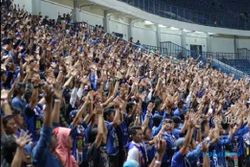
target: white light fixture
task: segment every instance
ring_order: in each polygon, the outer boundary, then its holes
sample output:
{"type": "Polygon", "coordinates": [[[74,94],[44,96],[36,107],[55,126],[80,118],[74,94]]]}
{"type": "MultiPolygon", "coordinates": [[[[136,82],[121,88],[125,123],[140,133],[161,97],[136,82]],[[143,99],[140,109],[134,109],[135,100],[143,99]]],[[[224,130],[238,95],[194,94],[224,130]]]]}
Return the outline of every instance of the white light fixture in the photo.
{"type": "Polygon", "coordinates": [[[200,31],[195,31],[195,33],[201,34],[205,33],[200,31]]]}
{"type": "Polygon", "coordinates": [[[158,27],[164,28],[167,27],[161,24],[159,24],[158,27]]]}
{"type": "Polygon", "coordinates": [[[184,32],[193,32],[191,30],[183,29],[184,32]]]}
{"type": "Polygon", "coordinates": [[[179,30],[179,28],[171,27],[169,28],[172,30],[179,30]]]}
{"type": "Polygon", "coordinates": [[[215,33],[208,32],[208,35],[215,35],[215,33]]]}
{"type": "Polygon", "coordinates": [[[150,21],[146,21],[148,20],[144,21],[145,26],[146,25],[150,25],[155,24],[150,21]]]}

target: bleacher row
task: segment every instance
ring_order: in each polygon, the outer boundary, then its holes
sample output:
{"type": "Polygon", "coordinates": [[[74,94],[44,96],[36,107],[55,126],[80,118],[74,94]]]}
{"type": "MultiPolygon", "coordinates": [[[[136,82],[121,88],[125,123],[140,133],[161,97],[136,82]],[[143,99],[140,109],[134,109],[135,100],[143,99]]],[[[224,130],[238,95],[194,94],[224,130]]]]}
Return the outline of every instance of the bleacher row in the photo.
{"type": "Polygon", "coordinates": [[[231,59],[233,60],[227,59],[222,59],[221,61],[241,71],[246,73],[246,74],[250,75],[250,60],[244,59],[231,59]]]}

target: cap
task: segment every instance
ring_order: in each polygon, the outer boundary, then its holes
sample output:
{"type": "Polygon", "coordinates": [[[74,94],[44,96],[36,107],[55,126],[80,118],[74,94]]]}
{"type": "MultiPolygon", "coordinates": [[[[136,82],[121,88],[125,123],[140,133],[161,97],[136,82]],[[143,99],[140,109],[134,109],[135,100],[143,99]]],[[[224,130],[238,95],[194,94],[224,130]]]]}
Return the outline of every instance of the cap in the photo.
{"type": "Polygon", "coordinates": [[[69,115],[72,120],[76,115],[78,111],[79,110],[72,110],[69,114],[69,115]]]}
{"type": "Polygon", "coordinates": [[[183,137],[178,139],[175,141],[175,146],[178,148],[184,144],[184,142],[185,138],[183,137]]]}

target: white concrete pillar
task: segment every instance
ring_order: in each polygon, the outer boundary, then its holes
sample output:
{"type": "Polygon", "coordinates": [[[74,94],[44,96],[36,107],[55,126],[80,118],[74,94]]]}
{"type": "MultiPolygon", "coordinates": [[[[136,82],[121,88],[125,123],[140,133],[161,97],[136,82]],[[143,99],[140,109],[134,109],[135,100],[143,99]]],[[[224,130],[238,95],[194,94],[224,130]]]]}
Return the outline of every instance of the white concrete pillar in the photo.
{"type": "Polygon", "coordinates": [[[238,52],[239,44],[239,38],[236,36],[234,36],[234,53],[236,54],[238,52]]]}
{"type": "Polygon", "coordinates": [[[161,32],[160,28],[158,24],[156,24],[156,39],[157,47],[160,47],[161,37],[161,32]]]}
{"type": "Polygon", "coordinates": [[[129,19],[128,22],[129,20],[128,31],[128,39],[131,37],[133,37],[132,31],[133,21],[130,17],[129,19]]]}
{"type": "Polygon", "coordinates": [[[108,22],[109,18],[108,11],[106,10],[104,10],[103,24],[103,25],[105,33],[106,32],[110,32],[109,27],[109,20],[108,22]]]}
{"type": "Polygon", "coordinates": [[[211,40],[212,37],[212,35],[211,37],[208,33],[206,38],[207,48],[207,52],[212,52],[211,43],[212,38],[211,40]]]}
{"type": "Polygon", "coordinates": [[[73,0],[73,10],[72,14],[73,22],[80,22],[81,21],[80,18],[80,8],[79,3],[80,5],[80,0],[73,0]]]}
{"type": "MultiPolygon", "coordinates": [[[[184,48],[186,48],[186,35],[187,37],[186,31],[185,33],[182,29],[181,34],[181,46],[184,48]]],[[[189,49],[188,47],[187,49],[189,49]]]]}
{"type": "Polygon", "coordinates": [[[35,15],[39,15],[39,14],[41,11],[41,0],[32,0],[32,14],[35,15]]]}

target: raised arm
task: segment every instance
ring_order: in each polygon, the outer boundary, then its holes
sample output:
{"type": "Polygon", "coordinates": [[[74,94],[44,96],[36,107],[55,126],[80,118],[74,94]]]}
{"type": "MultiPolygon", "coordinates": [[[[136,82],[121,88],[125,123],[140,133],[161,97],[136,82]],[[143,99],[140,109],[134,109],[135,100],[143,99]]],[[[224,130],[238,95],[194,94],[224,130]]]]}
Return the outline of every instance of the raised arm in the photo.
{"type": "Polygon", "coordinates": [[[59,85],[59,84],[54,88],[55,96],[56,94],[56,99],[54,101],[54,106],[52,114],[52,123],[54,123],[59,124],[60,118],[60,109],[62,101],[62,90],[59,85]]]}
{"type": "Polygon", "coordinates": [[[16,140],[17,147],[16,152],[14,156],[13,160],[11,164],[11,167],[21,167],[22,165],[23,160],[22,158],[24,153],[23,152],[23,148],[25,145],[26,144],[32,140],[31,137],[32,136],[28,134],[28,131],[25,132],[23,131],[22,130],[19,137],[15,136],[16,140]]]}
{"type": "Polygon", "coordinates": [[[46,108],[44,112],[44,123],[40,133],[40,137],[37,143],[32,152],[32,155],[33,165],[43,164],[42,160],[46,149],[48,149],[52,133],[52,121],[51,117],[52,109],[52,100],[53,100],[52,96],[53,96],[52,90],[47,84],[45,87],[45,91],[46,95],[45,96],[46,104],[46,108]]]}
{"type": "Polygon", "coordinates": [[[38,93],[38,89],[36,88],[34,88],[32,92],[32,93],[29,104],[32,110],[34,108],[37,103],[38,93]]]}
{"type": "Polygon", "coordinates": [[[46,103],[46,108],[44,112],[44,126],[47,127],[52,127],[52,122],[51,115],[53,106],[52,105],[53,101],[52,103],[53,99],[52,97],[53,95],[52,90],[53,89],[48,86],[46,86],[45,89],[45,93],[46,93],[45,97],[46,103]]]}
{"type": "Polygon", "coordinates": [[[162,162],[161,162],[165,152],[166,148],[166,143],[165,141],[160,139],[161,138],[157,138],[155,141],[156,152],[155,157],[150,164],[149,167],[160,167],[162,162]]]}
{"type": "Polygon", "coordinates": [[[121,111],[120,108],[117,106],[115,106],[115,114],[113,122],[113,125],[116,126],[120,124],[121,122],[121,113],[120,115],[121,111]]]}
{"type": "Polygon", "coordinates": [[[106,143],[107,133],[106,135],[106,131],[105,127],[106,128],[104,124],[103,109],[100,103],[96,104],[96,112],[98,119],[98,128],[97,137],[95,141],[95,142],[98,148],[102,143],[106,143]]]}
{"type": "Polygon", "coordinates": [[[63,88],[67,88],[72,81],[74,77],[75,76],[70,76],[63,86],[63,88]]]}
{"type": "Polygon", "coordinates": [[[119,83],[118,80],[115,84],[114,90],[109,92],[109,97],[103,104],[102,102],[103,107],[105,107],[111,102],[112,102],[113,99],[114,101],[115,95],[117,92],[119,87],[119,83]]]}
{"type": "MultiPolygon", "coordinates": [[[[89,94],[86,98],[86,100],[77,113],[72,123],[73,128],[74,127],[78,124],[80,116],[81,118],[84,112],[85,111],[86,111],[87,106],[89,103],[89,98],[88,100],[89,96],[89,94]]],[[[89,115],[85,115],[88,116],[89,119],[89,115]]]]}
{"type": "Polygon", "coordinates": [[[181,149],[180,148],[180,153],[183,155],[185,155],[187,151],[188,146],[190,143],[192,139],[193,130],[193,126],[194,126],[192,122],[193,121],[189,121],[189,123],[187,133],[184,140],[184,143],[181,149]]]}
{"type": "Polygon", "coordinates": [[[148,127],[150,116],[151,118],[151,114],[154,107],[154,105],[151,101],[148,105],[147,110],[147,114],[146,112],[145,118],[142,125],[142,129],[143,131],[148,127]]]}

